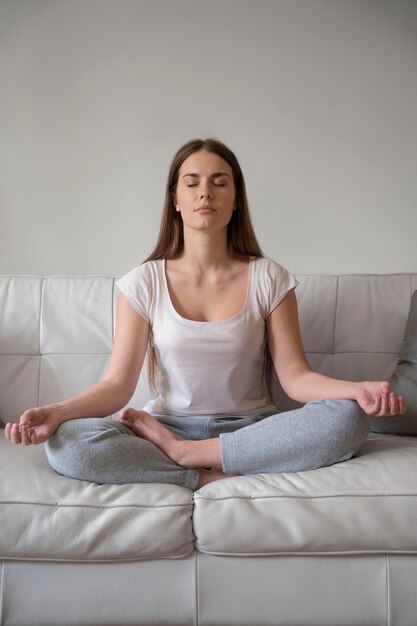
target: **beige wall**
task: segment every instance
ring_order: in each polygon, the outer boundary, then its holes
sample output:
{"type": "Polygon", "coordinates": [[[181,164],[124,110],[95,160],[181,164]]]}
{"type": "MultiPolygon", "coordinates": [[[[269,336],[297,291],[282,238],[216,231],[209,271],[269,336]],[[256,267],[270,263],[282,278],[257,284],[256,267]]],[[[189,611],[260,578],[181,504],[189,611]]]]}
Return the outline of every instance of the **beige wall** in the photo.
{"type": "Polygon", "coordinates": [[[266,253],[297,273],[402,272],[417,271],[417,2],[409,0],[16,0],[0,0],[0,273],[47,274],[123,274],[140,261],[151,249],[157,233],[167,170],[174,151],[189,138],[214,135],[226,142],[238,154],[245,174],[255,227],[266,253]]]}

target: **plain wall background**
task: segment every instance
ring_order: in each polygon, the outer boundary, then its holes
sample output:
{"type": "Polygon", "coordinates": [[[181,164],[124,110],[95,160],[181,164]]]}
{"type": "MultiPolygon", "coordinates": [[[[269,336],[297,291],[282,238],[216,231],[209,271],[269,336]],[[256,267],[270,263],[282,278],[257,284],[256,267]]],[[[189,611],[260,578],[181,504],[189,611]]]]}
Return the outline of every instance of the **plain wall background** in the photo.
{"type": "Polygon", "coordinates": [[[0,0],[0,274],[124,274],[149,254],[156,240],[169,164],[177,148],[190,138],[216,136],[236,152],[244,171],[255,229],[264,252],[296,273],[409,272],[417,270],[417,2],[409,0],[51,0],[0,0]]]}

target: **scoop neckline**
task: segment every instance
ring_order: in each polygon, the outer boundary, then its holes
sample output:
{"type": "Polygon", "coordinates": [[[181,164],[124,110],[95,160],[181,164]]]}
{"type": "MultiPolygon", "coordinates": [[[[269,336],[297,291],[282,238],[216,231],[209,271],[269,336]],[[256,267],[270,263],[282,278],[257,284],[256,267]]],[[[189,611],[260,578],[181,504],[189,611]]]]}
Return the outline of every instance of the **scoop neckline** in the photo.
{"type": "Polygon", "coordinates": [[[169,308],[172,313],[178,320],[187,325],[197,326],[218,325],[225,325],[237,320],[246,314],[248,306],[252,283],[253,263],[257,257],[251,257],[249,260],[246,297],[243,307],[239,312],[232,316],[221,320],[205,321],[191,320],[180,315],[174,306],[169,291],[166,270],[166,259],[160,259],[160,266],[162,273],[165,296],[168,303],[169,308]]]}

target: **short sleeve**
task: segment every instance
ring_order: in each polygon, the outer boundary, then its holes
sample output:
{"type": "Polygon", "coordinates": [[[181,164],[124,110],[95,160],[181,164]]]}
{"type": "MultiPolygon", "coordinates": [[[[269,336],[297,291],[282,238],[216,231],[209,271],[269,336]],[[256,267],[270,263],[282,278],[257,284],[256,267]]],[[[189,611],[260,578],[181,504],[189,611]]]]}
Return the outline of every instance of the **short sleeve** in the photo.
{"type": "Polygon", "coordinates": [[[262,294],[262,298],[264,305],[265,318],[267,318],[270,314],[280,303],[290,290],[295,288],[299,283],[290,272],[282,266],[268,258],[263,258],[263,266],[259,280],[262,294]]]}
{"type": "Polygon", "coordinates": [[[150,324],[150,299],[151,293],[149,272],[147,270],[146,264],[142,264],[129,272],[116,281],[116,285],[120,291],[126,298],[136,311],[150,324]]]}

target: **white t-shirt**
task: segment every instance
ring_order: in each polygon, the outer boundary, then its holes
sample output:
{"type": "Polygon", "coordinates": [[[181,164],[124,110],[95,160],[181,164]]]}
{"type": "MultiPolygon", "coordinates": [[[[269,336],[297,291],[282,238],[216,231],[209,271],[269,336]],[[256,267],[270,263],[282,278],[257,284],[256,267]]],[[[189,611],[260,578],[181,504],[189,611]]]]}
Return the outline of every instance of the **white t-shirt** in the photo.
{"type": "Polygon", "coordinates": [[[217,417],[265,415],[276,410],[270,399],[264,380],[263,369],[266,344],[266,319],[288,292],[298,284],[296,280],[286,269],[269,259],[263,258],[251,258],[249,265],[249,277],[246,303],[240,312],[224,320],[209,322],[192,321],[179,315],[172,304],[165,273],[165,260],[149,261],[135,268],[116,282],[117,286],[134,308],[150,324],[150,335],[157,359],[155,380],[158,396],[146,404],[144,410],[156,416],[172,415],[201,417],[206,416],[217,417]]]}

